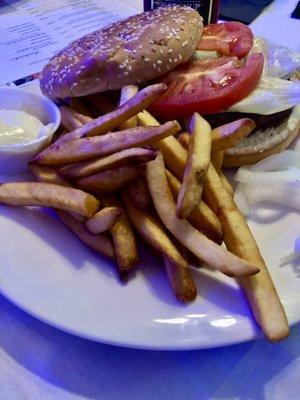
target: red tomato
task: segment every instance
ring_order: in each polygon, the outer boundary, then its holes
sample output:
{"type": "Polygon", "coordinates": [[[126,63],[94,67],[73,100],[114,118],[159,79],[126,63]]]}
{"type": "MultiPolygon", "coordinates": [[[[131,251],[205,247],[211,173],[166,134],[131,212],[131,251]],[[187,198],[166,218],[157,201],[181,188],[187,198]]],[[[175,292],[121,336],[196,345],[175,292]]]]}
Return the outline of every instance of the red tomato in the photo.
{"type": "Polygon", "coordinates": [[[158,101],[151,105],[150,110],[157,116],[166,119],[190,116],[194,111],[203,115],[216,113],[226,109],[247,96],[257,85],[263,69],[263,55],[259,53],[250,56],[245,64],[236,57],[227,57],[200,59],[182,64],[166,76],[162,81],[168,84],[168,89],[158,101]]]}
{"type": "Polygon", "coordinates": [[[245,25],[239,22],[226,22],[222,23],[211,24],[205,27],[203,34],[198,46],[198,50],[211,50],[216,51],[225,56],[236,56],[239,58],[245,57],[249,52],[253,45],[253,35],[251,30],[245,25]]]}

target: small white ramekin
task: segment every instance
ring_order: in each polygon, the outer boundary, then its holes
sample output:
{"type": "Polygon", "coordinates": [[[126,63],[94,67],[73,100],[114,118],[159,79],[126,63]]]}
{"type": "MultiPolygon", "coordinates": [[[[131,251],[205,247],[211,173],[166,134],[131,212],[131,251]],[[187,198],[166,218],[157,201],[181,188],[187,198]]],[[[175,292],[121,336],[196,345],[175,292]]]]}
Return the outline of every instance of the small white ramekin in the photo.
{"type": "Polygon", "coordinates": [[[49,144],[54,133],[60,125],[60,112],[56,104],[45,96],[32,93],[24,89],[14,88],[0,88],[0,109],[24,111],[38,118],[45,126],[49,125],[49,129],[45,129],[45,135],[27,143],[0,146],[0,174],[8,175],[15,174],[20,174],[28,172],[27,163],[32,160],[35,155],[49,144]]]}

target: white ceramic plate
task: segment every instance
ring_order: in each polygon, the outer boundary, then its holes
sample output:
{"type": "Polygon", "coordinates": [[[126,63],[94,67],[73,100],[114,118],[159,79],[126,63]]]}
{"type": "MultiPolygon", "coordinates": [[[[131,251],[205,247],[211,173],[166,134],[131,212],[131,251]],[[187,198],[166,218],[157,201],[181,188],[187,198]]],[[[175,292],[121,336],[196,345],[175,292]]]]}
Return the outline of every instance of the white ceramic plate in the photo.
{"type": "MultiPolygon", "coordinates": [[[[199,294],[196,301],[188,305],[182,305],[174,298],[167,281],[162,263],[146,249],[141,248],[141,262],[135,274],[126,285],[120,283],[116,275],[114,265],[106,261],[85,246],[56,219],[53,211],[30,208],[17,208],[0,206],[0,292],[15,304],[35,317],[56,327],[77,335],[105,343],[145,349],[184,349],[207,348],[232,344],[253,339],[259,336],[260,332],[254,323],[243,295],[234,280],[225,277],[218,273],[205,271],[193,271],[199,294]]],[[[268,265],[291,324],[300,321],[300,299],[299,294],[300,284],[300,263],[280,266],[280,258],[294,251],[295,242],[300,233],[300,215],[286,209],[269,209],[260,207],[250,225],[268,265]]]]}

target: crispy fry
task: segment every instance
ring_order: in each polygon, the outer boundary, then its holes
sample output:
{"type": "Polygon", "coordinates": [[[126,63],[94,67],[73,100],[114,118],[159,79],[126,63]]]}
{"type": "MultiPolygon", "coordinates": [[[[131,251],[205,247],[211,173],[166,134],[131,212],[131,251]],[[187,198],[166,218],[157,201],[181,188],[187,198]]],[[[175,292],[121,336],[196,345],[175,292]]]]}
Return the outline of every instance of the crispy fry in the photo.
{"type": "Polygon", "coordinates": [[[149,208],[151,201],[151,197],[147,186],[143,178],[138,178],[138,179],[131,181],[127,186],[127,190],[131,198],[131,199],[136,207],[144,211],[145,211],[149,208]]]}
{"type": "MultiPolygon", "coordinates": [[[[121,106],[131,99],[132,97],[136,95],[138,91],[138,87],[134,85],[127,85],[122,88],[120,98],[119,106],[121,106]]],[[[121,124],[120,123],[119,129],[122,130],[136,127],[137,125],[137,116],[135,115],[128,120],[121,124]]]]}
{"type": "Polygon", "coordinates": [[[232,147],[250,134],[255,127],[255,122],[248,118],[243,118],[216,128],[212,132],[212,150],[213,152],[227,149],[232,147]]]}
{"type": "MultiPolygon", "coordinates": [[[[188,218],[188,220],[194,228],[198,229],[202,233],[203,233],[210,239],[219,244],[222,243],[223,234],[221,225],[218,219],[212,210],[202,201],[200,201],[197,207],[193,210],[188,218]]],[[[167,175],[168,183],[170,187],[175,202],[177,201],[177,197],[180,189],[180,182],[170,171],[166,171],[167,175]]]]}
{"type": "Polygon", "coordinates": [[[219,175],[222,169],[223,160],[224,156],[224,151],[216,151],[218,152],[213,152],[211,155],[211,161],[218,173],[219,175]]]}
{"type": "Polygon", "coordinates": [[[181,263],[177,263],[172,260],[166,255],[164,255],[164,261],[165,267],[169,281],[172,287],[174,293],[178,299],[183,302],[187,302],[191,301],[195,299],[197,295],[196,287],[192,276],[189,268],[184,267],[181,263]]]}
{"type": "Polygon", "coordinates": [[[66,180],[61,177],[57,171],[57,170],[52,167],[37,164],[33,162],[28,164],[29,169],[35,177],[37,181],[42,182],[55,184],[68,187],[71,187],[71,184],[66,180]]]}
{"type": "Polygon", "coordinates": [[[135,115],[142,110],[147,107],[153,102],[165,91],[167,86],[161,83],[149,86],[140,91],[132,98],[122,106],[108,113],[93,120],[81,127],[69,133],[58,141],[61,143],[88,136],[102,135],[112,130],[135,115]]]}
{"type": "Polygon", "coordinates": [[[212,209],[218,212],[224,231],[224,240],[228,249],[233,253],[249,262],[259,266],[260,271],[257,275],[245,278],[239,279],[240,284],[245,292],[251,307],[254,316],[257,322],[261,327],[267,337],[272,341],[277,341],[287,336],[289,331],[287,320],[281,303],[273,283],[255,240],[247,224],[245,219],[238,210],[233,200],[224,187],[214,167],[210,165],[204,190],[205,199],[212,209]]]}
{"type": "Polygon", "coordinates": [[[187,132],[184,132],[180,134],[178,138],[179,143],[187,150],[189,146],[190,136],[191,135],[187,132]]]}
{"type": "MultiPolygon", "coordinates": [[[[172,172],[180,179],[182,179],[183,174],[187,158],[187,152],[174,136],[170,136],[154,144],[162,151],[165,163],[172,172]]],[[[208,235],[209,238],[219,243],[222,241],[222,229],[217,217],[215,215],[202,201],[199,210],[196,209],[192,214],[192,218],[190,221],[196,228],[208,235]]],[[[147,111],[143,111],[138,114],[138,124],[145,126],[158,126],[159,122],[147,111]]],[[[176,196],[178,196],[178,192],[176,192],[176,196]]]]}
{"type": "Polygon", "coordinates": [[[87,219],[86,224],[85,222],[86,227],[90,232],[94,234],[98,234],[111,229],[116,222],[119,216],[120,216],[121,210],[116,207],[105,207],[92,216],[91,218],[87,219]]]}
{"type": "Polygon", "coordinates": [[[77,213],[83,216],[90,217],[98,210],[100,203],[95,197],[81,190],[49,183],[35,182],[18,182],[16,183],[5,183],[0,185],[0,203],[18,206],[39,206],[52,207],[68,211],[77,213]]]}
{"type": "Polygon", "coordinates": [[[114,243],[115,249],[119,270],[121,273],[130,269],[134,267],[138,261],[138,253],[136,239],[130,223],[125,210],[121,203],[115,195],[112,194],[104,196],[103,201],[104,206],[109,207],[115,207],[122,211],[116,222],[110,230],[114,243]]]}
{"type": "Polygon", "coordinates": [[[212,267],[217,269],[227,275],[238,277],[256,274],[260,269],[254,264],[248,263],[235,255],[222,248],[195,229],[185,220],[179,219],[176,215],[176,210],[174,201],[167,181],[163,158],[160,152],[156,159],[146,164],[146,176],[148,185],[154,205],[159,216],[165,225],[176,238],[195,255],[212,267]]]}
{"type": "MultiPolygon", "coordinates": [[[[72,187],[72,185],[67,181],[60,176],[58,172],[54,168],[47,166],[41,165],[34,163],[29,163],[28,165],[29,169],[35,177],[38,182],[42,182],[56,184],[61,186],[72,187]]],[[[85,221],[85,217],[74,212],[70,212],[70,213],[74,219],[81,222],[85,221]]]]}
{"type": "Polygon", "coordinates": [[[67,165],[59,169],[59,173],[66,178],[71,180],[75,180],[110,169],[127,165],[128,166],[133,166],[153,160],[156,156],[156,152],[150,149],[136,147],[134,148],[126,149],[112,154],[110,155],[84,162],[67,165]]]}
{"type": "Polygon", "coordinates": [[[152,143],[174,134],[180,130],[180,125],[175,121],[171,121],[159,126],[146,128],[142,127],[138,127],[118,132],[109,133],[105,135],[96,137],[78,139],[70,142],[62,143],[55,142],[54,144],[37,155],[34,160],[41,164],[67,164],[75,162],[87,160],[97,156],[101,156],[108,155],[121,150],[133,147],[142,146],[152,143]]]}
{"type": "Polygon", "coordinates": [[[135,207],[129,195],[124,190],[122,193],[122,197],[125,203],[128,214],[133,225],[147,243],[160,253],[167,258],[166,265],[167,274],[172,288],[177,298],[182,301],[191,301],[197,296],[196,288],[187,263],[185,259],[183,258],[165,232],[158,220],[151,215],[135,207]]]}
{"type": "Polygon", "coordinates": [[[109,258],[114,259],[115,257],[115,253],[114,249],[113,244],[109,238],[104,234],[100,234],[96,235],[92,234],[86,229],[83,224],[75,220],[69,213],[62,211],[58,211],[58,214],[63,223],[83,241],[86,245],[90,247],[97,252],[109,258]]]}
{"type": "Polygon", "coordinates": [[[187,161],[180,190],[178,195],[176,207],[177,216],[180,218],[187,218],[200,202],[203,188],[203,184],[205,180],[208,167],[209,167],[211,150],[211,130],[210,126],[198,113],[194,113],[190,122],[190,129],[191,133],[187,161]]]}
{"type": "Polygon", "coordinates": [[[76,129],[81,127],[92,120],[93,119],[89,117],[81,114],[67,106],[64,105],[60,107],[61,118],[61,122],[62,124],[67,130],[72,131],[76,129]]]}
{"type": "Polygon", "coordinates": [[[234,195],[234,189],[232,187],[225,174],[222,169],[219,174],[220,178],[221,181],[224,187],[230,195],[232,198],[234,195]]]}
{"type": "Polygon", "coordinates": [[[124,166],[116,168],[100,172],[100,173],[83,178],[76,182],[76,186],[77,186],[84,190],[88,190],[100,192],[102,193],[114,191],[119,189],[127,184],[132,180],[136,178],[143,172],[143,168],[140,167],[138,168],[130,166],[124,166]]]}
{"type": "MultiPolygon", "coordinates": [[[[212,137],[212,152],[221,151],[232,147],[250,134],[255,127],[255,122],[248,118],[243,118],[229,123],[216,128],[211,131],[212,137]]],[[[179,142],[184,146],[182,147],[187,148],[189,143],[190,137],[189,133],[182,133],[179,137],[179,142]]]]}

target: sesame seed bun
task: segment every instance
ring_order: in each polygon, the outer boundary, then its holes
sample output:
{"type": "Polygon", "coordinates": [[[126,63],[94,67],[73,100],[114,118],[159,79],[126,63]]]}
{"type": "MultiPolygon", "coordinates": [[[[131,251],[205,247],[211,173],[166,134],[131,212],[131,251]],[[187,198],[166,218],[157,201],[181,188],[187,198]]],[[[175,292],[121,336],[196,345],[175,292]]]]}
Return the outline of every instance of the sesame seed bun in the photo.
{"type": "Polygon", "coordinates": [[[70,44],[50,60],[43,70],[40,81],[41,91],[50,98],[62,98],[88,95],[94,93],[120,89],[124,85],[141,83],[158,77],[169,71],[190,58],[197,46],[203,30],[202,18],[196,11],[188,7],[176,6],[169,6],[136,15],[112,24],[105,28],[98,30],[79,39],[70,44]]]}
{"type": "Polygon", "coordinates": [[[247,164],[255,163],[273,154],[278,153],[287,148],[300,133],[300,105],[298,105],[293,108],[291,115],[282,123],[279,126],[270,128],[264,131],[260,130],[252,134],[230,149],[226,150],[223,162],[223,167],[238,167],[247,164]]]}

